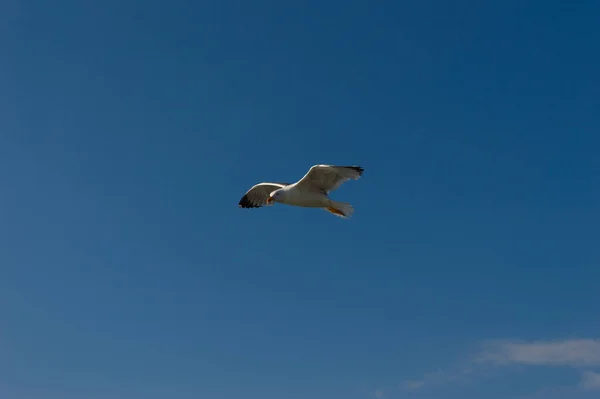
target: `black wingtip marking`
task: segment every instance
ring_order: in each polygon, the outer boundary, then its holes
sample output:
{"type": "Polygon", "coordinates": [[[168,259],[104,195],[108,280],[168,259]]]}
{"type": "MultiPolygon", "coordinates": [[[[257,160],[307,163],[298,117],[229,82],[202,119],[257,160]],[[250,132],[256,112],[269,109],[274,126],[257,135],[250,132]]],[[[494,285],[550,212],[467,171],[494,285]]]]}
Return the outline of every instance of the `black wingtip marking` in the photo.
{"type": "Polygon", "coordinates": [[[241,208],[257,208],[261,206],[259,205],[257,205],[250,201],[247,195],[244,195],[239,202],[238,206],[241,208]]]}
{"type": "Polygon", "coordinates": [[[364,171],[364,168],[360,166],[348,166],[346,167],[355,170],[358,174],[359,172],[359,176],[363,176],[362,175],[364,171]]]}

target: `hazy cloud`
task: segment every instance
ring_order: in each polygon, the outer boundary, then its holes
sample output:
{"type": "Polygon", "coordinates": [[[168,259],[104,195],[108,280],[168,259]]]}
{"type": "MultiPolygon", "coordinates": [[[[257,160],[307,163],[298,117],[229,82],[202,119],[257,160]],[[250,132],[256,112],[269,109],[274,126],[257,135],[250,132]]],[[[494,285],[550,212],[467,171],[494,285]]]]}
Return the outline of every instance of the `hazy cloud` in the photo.
{"type": "Polygon", "coordinates": [[[408,380],[404,382],[404,387],[410,390],[417,390],[429,385],[442,385],[457,382],[461,380],[465,381],[472,372],[472,367],[463,365],[462,366],[456,365],[450,370],[442,370],[426,373],[422,378],[414,380],[408,380]]]}
{"type": "Polygon", "coordinates": [[[590,372],[591,371],[587,371],[583,373],[583,375],[581,383],[581,387],[587,390],[600,390],[600,373],[590,372]]]}
{"type": "Polygon", "coordinates": [[[476,355],[475,360],[478,362],[484,362],[502,365],[513,363],[533,365],[563,366],[580,367],[600,365],[600,339],[571,339],[573,340],[551,341],[517,342],[505,341],[488,342],[483,344],[484,349],[476,355]]]}
{"type": "MultiPolygon", "coordinates": [[[[483,368],[505,366],[516,364],[538,366],[569,367],[581,369],[600,365],[600,339],[568,339],[566,340],[542,341],[517,341],[513,340],[495,341],[485,341],[480,344],[477,351],[460,368],[456,365],[448,371],[441,370],[425,374],[422,378],[414,380],[408,380],[403,383],[406,389],[417,390],[430,385],[440,385],[454,382],[476,372],[482,372],[483,368]]],[[[600,389],[600,373],[585,371],[580,385],[587,390],[600,389]]]]}
{"type": "Polygon", "coordinates": [[[405,387],[411,390],[416,390],[421,388],[425,385],[426,379],[426,377],[422,378],[424,379],[418,380],[408,380],[404,382],[405,387]]]}

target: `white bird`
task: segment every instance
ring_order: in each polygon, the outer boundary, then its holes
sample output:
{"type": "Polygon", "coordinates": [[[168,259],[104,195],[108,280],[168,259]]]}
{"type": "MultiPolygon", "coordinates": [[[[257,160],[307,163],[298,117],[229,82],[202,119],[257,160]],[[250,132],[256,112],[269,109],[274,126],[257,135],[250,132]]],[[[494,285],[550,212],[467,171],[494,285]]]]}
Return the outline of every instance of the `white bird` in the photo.
{"type": "Polygon", "coordinates": [[[330,192],[340,187],[340,185],[349,180],[356,180],[363,174],[364,168],[355,166],[313,165],[301,180],[293,184],[285,183],[263,182],[255,185],[246,192],[239,202],[239,208],[257,208],[275,203],[280,203],[294,206],[316,208],[321,208],[343,218],[350,218],[354,211],[354,207],[349,203],[334,201],[327,196],[330,192]]]}

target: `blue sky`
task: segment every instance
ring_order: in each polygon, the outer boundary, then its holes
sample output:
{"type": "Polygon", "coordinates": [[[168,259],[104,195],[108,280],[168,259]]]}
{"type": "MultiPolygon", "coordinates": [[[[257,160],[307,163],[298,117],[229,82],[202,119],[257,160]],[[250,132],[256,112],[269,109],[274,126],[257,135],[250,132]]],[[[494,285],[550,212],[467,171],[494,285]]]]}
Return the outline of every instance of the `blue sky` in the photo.
{"type": "Polygon", "coordinates": [[[584,399],[597,397],[600,387],[600,230],[600,102],[599,3],[595,1],[409,2],[154,1],[54,2],[8,0],[0,4],[0,338],[0,397],[10,399],[239,399],[393,399],[584,399]],[[259,181],[295,181],[314,163],[364,165],[364,176],[341,187],[331,197],[355,204],[354,218],[345,221],[322,211],[281,206],[250,210],[239,209],[236,204],[248,188],[259,181]]]}

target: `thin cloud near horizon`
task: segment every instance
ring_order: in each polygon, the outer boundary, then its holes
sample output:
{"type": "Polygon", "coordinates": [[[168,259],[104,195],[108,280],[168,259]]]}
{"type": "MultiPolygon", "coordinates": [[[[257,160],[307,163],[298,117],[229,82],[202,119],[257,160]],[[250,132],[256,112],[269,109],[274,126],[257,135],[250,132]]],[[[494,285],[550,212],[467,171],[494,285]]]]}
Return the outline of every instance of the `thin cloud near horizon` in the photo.
{"type": "Polygon", "coordinates": [[[483,343],[483,351],[477,354],[476,362],[497,364],[499,365],[517,363],[531,365],[565,366],[578,367],[595,366],[600,365],[600,339],[570,339],[566,340],[540,341],[525,342],[523,341],[488,341],[483,343]]]}
{"type": "Polygon", "coordinates": [[[600,390],[600,373],[592,370],[600,366],[600,338],[584,338],[580,339],[546,340],[527,341],[513,340],[490,340],[480,342],[474,355],[469,356],[466,365],[459,366],[455,365],[450,368],[451,371],[436,371],[424,374],[422,378],[414,380],[406,380],[403,385],[410,390],[418,390],[433,385],[443,385],[463,379],[472,374],[480,367],[507,367],[511,365],[525,365],[535,367],[566,367],[581,370],[581,379],[579,387],[586,390],[600,390]]]}

